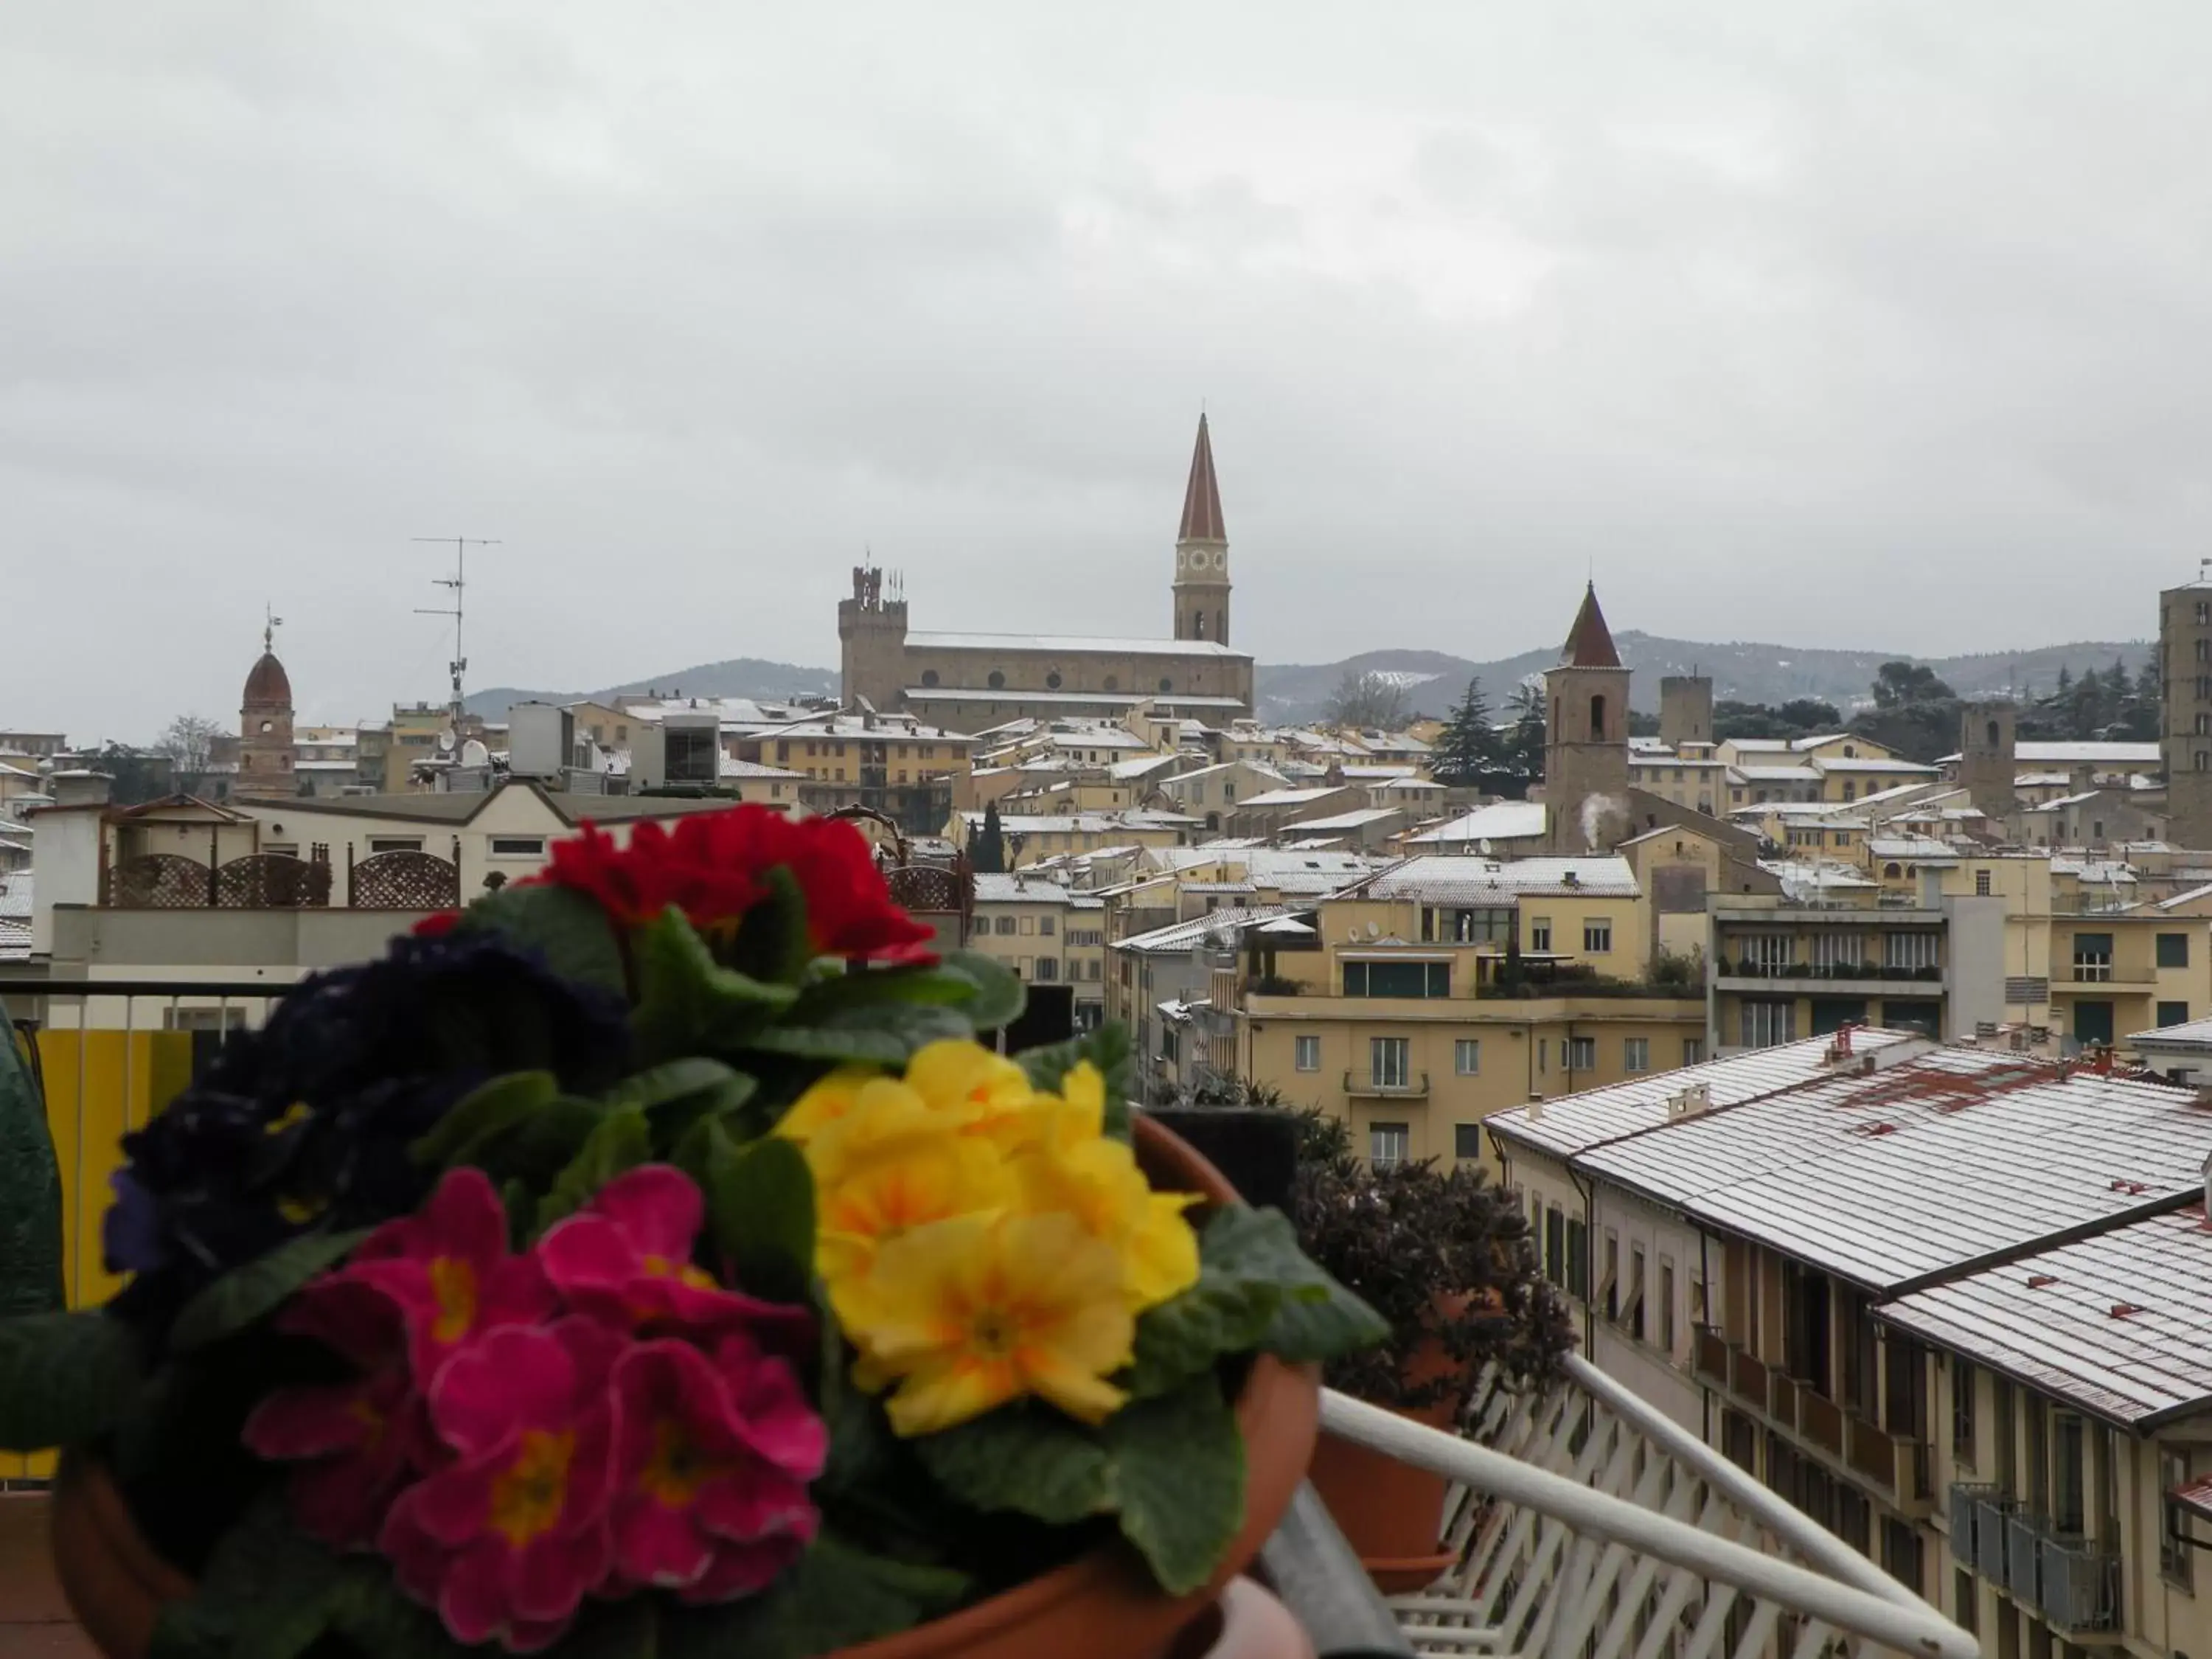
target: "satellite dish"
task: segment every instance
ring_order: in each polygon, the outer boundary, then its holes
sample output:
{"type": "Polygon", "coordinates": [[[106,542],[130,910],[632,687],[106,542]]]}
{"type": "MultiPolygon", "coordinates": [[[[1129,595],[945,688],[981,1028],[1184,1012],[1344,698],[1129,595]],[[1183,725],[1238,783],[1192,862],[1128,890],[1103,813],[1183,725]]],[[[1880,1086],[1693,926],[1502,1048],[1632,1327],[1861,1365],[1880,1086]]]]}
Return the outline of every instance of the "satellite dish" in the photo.
{"type": "Polygon", "coordinates": [[[455,745],[455,733],[450,730],[442,730],[437,735],[437,745],[440,750],[450,751],[455,745]]]}
{"type": "Polygon", "coordinates": [[[1365,931],[1367,938],[1371,941],[1380,936],[1380,928],[1377,923],[1370,921],[1366,924],[1365,931]]]}
{"type": "Polygon", "coordinates": [[[475,768],[489,766],[489,752],[486,745],[478,740],[471,738],[463,743],[460,751],[460,764],[465,767],[475,768]]]}
{"type": "Polygon", "coordinates": [[[1478,842],[1478,850],[1483,856],[1487,857],[1492,855],[1493,851],[1492,841],[1487,837],[1480,839],[1478,842]]]}

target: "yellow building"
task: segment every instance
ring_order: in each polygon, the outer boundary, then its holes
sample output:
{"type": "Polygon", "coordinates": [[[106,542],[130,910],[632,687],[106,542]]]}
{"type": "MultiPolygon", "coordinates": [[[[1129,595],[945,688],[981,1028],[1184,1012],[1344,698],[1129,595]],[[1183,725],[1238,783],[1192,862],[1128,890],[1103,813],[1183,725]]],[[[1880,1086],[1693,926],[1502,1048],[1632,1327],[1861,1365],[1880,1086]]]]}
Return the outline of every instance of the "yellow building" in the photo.
{"type": "Polygon", "coordinates": [[[1000,962],[1030,987],[1066,986],[1071,990],[1076,1030],[1093,1030],[1101,1023],[1104,992],[1103,900],[1057,882],[1012,874],[978,873],[974,878],[974,905],[969,948],[1000,962]]]}
{"type": "MultiPolygon", "coordinates": [[[[1008,869],[1022,868],[1057,855],[1090,854],[1116,847],[1171,847],[1187,845],[1194,839],[1196,821],[1180,814],[1135,811],[1114,813],[1074,812],[1064,815],[1000,814],[1008,869]]],[[[984,811],[955,812],[944,834],[955,846],[967,849],[983,827],[984,811]]]]}

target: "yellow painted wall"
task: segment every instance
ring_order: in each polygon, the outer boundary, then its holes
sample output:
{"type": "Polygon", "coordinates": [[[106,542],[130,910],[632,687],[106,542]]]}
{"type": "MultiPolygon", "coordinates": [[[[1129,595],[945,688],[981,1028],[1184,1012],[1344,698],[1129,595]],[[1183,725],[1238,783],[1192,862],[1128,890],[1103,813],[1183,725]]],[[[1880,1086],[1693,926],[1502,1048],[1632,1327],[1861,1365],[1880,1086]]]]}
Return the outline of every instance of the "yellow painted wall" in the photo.
{"type": "MultiPolygon", "coordinates": [[[[71,1308],[102,1304],[119,1288],[122,1281],[101,1267],[100,1224],[109,1200],[109,1178],[121,1164],[120,1139],[127,1130],[141,1127],[189,1082],[191,1036],[185,1032],[49,1030],[37,1033],[37,1066],[44,1085],[48,1121],[60,1171],[64,1214],[64,1279],[71,1308]]],[[[25,1456],[0,1453],[0,1480],[49,1477],[53,1466],[50,1453],[25,1456]]]]}

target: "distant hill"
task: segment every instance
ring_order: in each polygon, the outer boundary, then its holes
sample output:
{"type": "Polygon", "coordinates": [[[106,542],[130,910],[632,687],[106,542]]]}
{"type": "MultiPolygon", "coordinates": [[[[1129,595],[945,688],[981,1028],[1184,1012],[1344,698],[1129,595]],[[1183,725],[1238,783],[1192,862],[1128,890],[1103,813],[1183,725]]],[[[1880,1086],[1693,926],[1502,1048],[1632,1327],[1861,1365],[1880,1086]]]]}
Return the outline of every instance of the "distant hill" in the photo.
{"type": "MultiPolygon", "coordinates": [[[[1792,647],[1750,642],[1700,643],[1627,631],[1614,638],[1632,675],[1631,706],[1656,712],[1661,676],[1698,672],[1714,678],[1717,698],[1766,703],[1807,696],[1830,702],[1846,714],[1865,701],[1879,665],[1903,653],[1792,647]]],[[[1557,663],[1558,647],[1547,646],[1500,660],[1480,662],[1430,650],[1379,650],[1321,665],[1259,665],[1255,673],[1261,717],[1285,722],[1314,718],[1346,673],[1387,673],[1406,686],[1412,708],[1439,716],[1460,696],[1469,677],[1480,675],[1493,707],[1504,702],[1518,682],[1557,663]]],[[[647,694],[781,699],[837,692],[837,672],[748,658],[682,668],[647,679],[583,692],[492,688],[470,696],[468,708],[488,719],[502,719],[514,703],[534,699],[560,702],[647,694]]],[[[1921,659],[1961,696],[2041,696],[2054,687],[2060,670],[2106,672],[2117,658],[2137,672],[2151,647],[2143,641],[2074,642],[2007,652],[1921,659]]]]}
{"type": "MultiPolygon", "coordinates": [[[[2081,641],[2002,653],[1923,659],[1893,652],[1839,650],[1747,642],[1697,642],[1627,631],[1613,636],[1625,664],[1632,670],[1631,702],[1635,708],[1656,713],[1662,676],[1701,672],[1714,679],[1717,699],[1774,704],[1801,696],[1831,702],[1844,713],[1869,701],[1869,688],[1881,662],[1892,660],[1923,661],[1961,696],[2038,696],[2053,690],[2062,665],[2077,677],[2090,667],[2103,674],[2117,658],[2136,673],[2152,647],[2143,641],[2081,641]]],[[[1502,703],[1521,681],[1556,664],[1559,648],[1547,646],[1500,660],[1479,663],[1435,651],[1376,651],[1327,665],[1258,666],[1255,691],[1263,719],[1305,720],[1318,713],[1346,672],[1388,674],[1406,686],[1412,708],[1440,716],[1462,692],[1469,677],[1480,676],[1492,706],[1502,703]]]]}
{"type": "Polygon", "coordinates": [[[670,696],[736,697],[786,700],[803,696],[835,695],[838,689],[836,671],[742,658],[680,669],[647,679],[586,691],[550,691],[505,687],[490,688],[470,696],[465,702],[470,711],[490,720],[502,720],[514,704],[532,700],[563,703],[585,699],[605,702],[620,696],[646,695],[656,691],[670,696]]]}

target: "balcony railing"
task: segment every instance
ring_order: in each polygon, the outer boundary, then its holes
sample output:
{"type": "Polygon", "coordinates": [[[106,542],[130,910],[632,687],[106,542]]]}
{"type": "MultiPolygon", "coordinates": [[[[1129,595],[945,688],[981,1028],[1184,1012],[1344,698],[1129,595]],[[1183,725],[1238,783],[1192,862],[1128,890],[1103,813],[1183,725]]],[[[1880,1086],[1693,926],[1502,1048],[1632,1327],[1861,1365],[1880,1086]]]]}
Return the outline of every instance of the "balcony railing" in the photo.
{"type": "Polygon", "coordinates": [[[1759,1659],[1772,1654],[1813,1659],[1843,1650],[1883,1649],[1932,1659],[1975,1659],[1976,1641],[1838,1539],[1734,1466],[1662,1412],[1576,1357],[1565,1386],[1542,1397],[1492,1392],[1469,1413],[1467,1438],[1440,1432],[1333,1393],[1324,1395],[1323,1424],[1331,1431],[1455,1480],[1445,1534],[1457,1563],[1426,1592],[1392,1598],[1401,1633],[1413,1652],[1436,1655],[1510,1654],[1533,1659],[1759,1659]]]}
{"type": "Polygon", "coordinates": [[[1954,1558],[2009,1593],[2025,1607],[2039,1610],[2055,1628],[2072,1632],[2094,1632],[2117,1629],[2119,1608],[2119,1559],[2118,1553],[2077,1534],[2057,1532],[2045,1517],[2025,1509],[1993,1484],[1954,1484],[1950,1490],[1951,1551],[1954,1558]]]}
{"type": "Polygon", "coordinates": [[[1344,1091],[1349,1096],[1358,1097],[1425,1098],[1430,1091],[1430,1077],[1427,1073],[1410,1073],[1391,1078],[1346,1071],[1344,1079],[1344,1091]]]}

